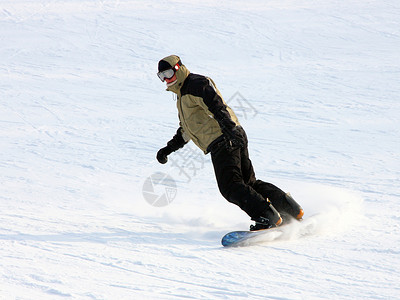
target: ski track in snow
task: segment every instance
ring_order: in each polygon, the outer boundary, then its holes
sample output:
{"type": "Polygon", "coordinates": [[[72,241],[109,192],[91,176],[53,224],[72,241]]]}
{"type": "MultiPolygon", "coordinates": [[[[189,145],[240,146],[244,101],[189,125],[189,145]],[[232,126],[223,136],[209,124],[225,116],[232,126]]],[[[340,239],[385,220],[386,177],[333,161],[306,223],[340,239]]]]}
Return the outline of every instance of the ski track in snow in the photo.
{"type": "Polygon", "coordinates": [[[0,2],[0,299],[178,299],[395,299],[399,297],[400,238],[399,179],[399,93],[400,5],[395,1],[359,1],[311,3],[307,1],[233,1],[216,3],[212,1],[100,1],[16,0],[0,2]],[[179,55],[191,71],[210,76],[237,113],[250,138],[250,155],[258,177],[276,184],[292,194],[305,208],[305,221],[314,225],[304,237],[295,230],[278,241],[266,241],[247,247],[225,249],[220,244],[221,236],[230,231],[247,229],[250,224],[248,217],[221,197],[217,189],[209,156],[203,156],[191,142],[185,147],[192,158],[183,162],[179,153],[173,154],[167,166],[156,163],[155,154],[174,134],[178,125],[175,101],[155,75],[158,59],[173,53],[179,55]],[[145,179],[157,172],[167,173],[177,182],[177,196],[170,205],[157,209],[146,203],[142,191],[145,179]]]}

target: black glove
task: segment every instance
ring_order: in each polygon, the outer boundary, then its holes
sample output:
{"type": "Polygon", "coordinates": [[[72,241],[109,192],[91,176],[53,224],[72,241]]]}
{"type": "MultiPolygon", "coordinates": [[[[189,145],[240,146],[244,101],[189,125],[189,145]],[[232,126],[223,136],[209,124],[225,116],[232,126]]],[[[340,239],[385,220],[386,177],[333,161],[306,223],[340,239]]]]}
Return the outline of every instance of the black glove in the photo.
{"type": "Polygon", "coordinates": [[[224,122],[224,119],[221,123],[221,130],[227,142],[227,147],[239,148],[244,146],[245,142],[244,140],[245,140],[240,127],[236,126],[232,126],[232,122],[234,124],[230,119],[229,122],[224,122]]]}
{"type": "Polygon", "coordinates": [[[167,163],[168,159],[167,156],[173,152],[171,148],[168,146],[165,147],[161,149],[157,152],[157,156],[156,157],[159,163],[163,164],[167,163]]]}
{"type": "Polygon", "coordinates": [[[161,149],[157,152],[157,159],[161,164],[165,164],[168,160],[167,156],[173,152],[176,151],[181,148],[188,142],[184,140],[184,139],[182,135],[182,129],[180,126],[177,131],[173,138],[167,143],[167,146],[161,149]]]}
{"type": "Polygon", "coordinates": [[[231,118],[227,110],[225,109],[220,109],[214,113],[214,117],[217,121],[220,126],[222,132],[226,143],[226,148],[235,148],[244,146],[245,142],[244,141],[244,137],[239,128],[236,124],[231,118]]]}
{"type": "Polygon", "coordinates": [[[240,128],[239,127],[235,127],[231,132],[233,133],[231,140],[232,146],[234,147],[238,147],[240,148],[244,146],[245,144],[245,139],[242,133],[240,128]]]}

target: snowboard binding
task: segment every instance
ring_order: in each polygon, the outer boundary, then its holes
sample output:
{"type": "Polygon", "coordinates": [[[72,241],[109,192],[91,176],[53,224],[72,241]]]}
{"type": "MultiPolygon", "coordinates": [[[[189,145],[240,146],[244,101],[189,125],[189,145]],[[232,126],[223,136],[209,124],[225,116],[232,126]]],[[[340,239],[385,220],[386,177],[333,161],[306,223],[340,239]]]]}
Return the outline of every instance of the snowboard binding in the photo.
{"type": "Polygon", "coordinates": [[[253,219],[255,221],[255,225],[250,225],[250,231],[254,231],[267,229],[279,226],[283,223],[287,223],[294,219],[301,221],[304,214],[304,210],[302,208],[293,198],[290,193],[286,193],[283,200],[278,203],[274,203],[275,207],[272,205],[271,200],[267,199],[268,204],[269,204],[268,208],[264,211],[260,217],[253,219]],[[277,211],[276,206],[279,210],[279,212],[277,211]]]}
{"type": "Polygon", "coordinates": [[[252,219],[255,221],[255,225],[251,225],[250,227],[250,231],[254,231],[272,228],[278,226],[282,223],[282,219],[279,213],[273,206],[267,198],[268,204],[269,204],[267,209],[263,212],[262,216],[259,217],[255,219],[252,219]]]}

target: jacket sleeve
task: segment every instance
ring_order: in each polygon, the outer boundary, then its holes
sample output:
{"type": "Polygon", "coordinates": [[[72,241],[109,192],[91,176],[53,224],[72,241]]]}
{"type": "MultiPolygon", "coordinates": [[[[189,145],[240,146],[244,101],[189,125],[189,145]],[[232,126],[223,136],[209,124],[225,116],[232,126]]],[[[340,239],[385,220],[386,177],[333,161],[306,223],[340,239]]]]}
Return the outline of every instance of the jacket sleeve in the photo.
{"type": "Polygon", "coordinates": [[[185,130],[184,130],[182,125],[180,121],[179,123],[179,127],[180,126],[178,130],[179,131],[181,132],[182,137],[186,143],[190,141],[192,139],[186,134],[185,130]]]}
{"type": "Polygon", "coordinates": [[[210,79],[207,78],[202,87],[202,98],[204,103],[208,109],[213,115],[215,120],[217,121],[220,126],[222,131],[230,131],[237,125],[231,118],[226,105],[222,99],[218,94],[214,85],[210,79]]]}
{"type": "Polygon", "coordinates": [[[176,151],[184,146],[189,140],[190,139],[187,139],[182,127],[179,127],[176,133],[171,140],[167,143],[167,147],[173,152],[176,151]]]}

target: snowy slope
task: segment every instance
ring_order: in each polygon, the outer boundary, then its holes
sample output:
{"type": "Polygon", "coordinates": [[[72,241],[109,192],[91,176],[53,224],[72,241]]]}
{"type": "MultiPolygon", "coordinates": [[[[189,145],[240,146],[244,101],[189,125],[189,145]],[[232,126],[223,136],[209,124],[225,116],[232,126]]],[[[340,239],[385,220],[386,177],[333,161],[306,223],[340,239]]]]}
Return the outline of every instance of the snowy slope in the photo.
{"type": "Polygon", "coordinates": [[[178,299],[400,299],[400,224],[399,191],[400,175],[399,142],[400,86],[400,4],[396,1],[304,1],[191,1],[143,1],[13,0],[0,3],[0,299],[178,299]],[[220,244],[220,239],[227,231],[247,229],[250,224],[248,216],[219,196],[209,156],[205,156],[191,143],[171,157],[167,166],[156,163],[155,154],[173,135],[178,125],[174,98],[156,76],[158,59],[177,53],[192,72],[209,75],[237,113],[249,136],[251,157],[258,177],[288,190],[305,209],[305,218],[315,225],[309,234],[301,238],[294,232],[285,240],[243,248],[225,249],[220,244]],[[169,193],[173,202],[162,208],[147,204],[148,179],[166,173],[177,187],[157,186],[154,195],[169,193]]]}

